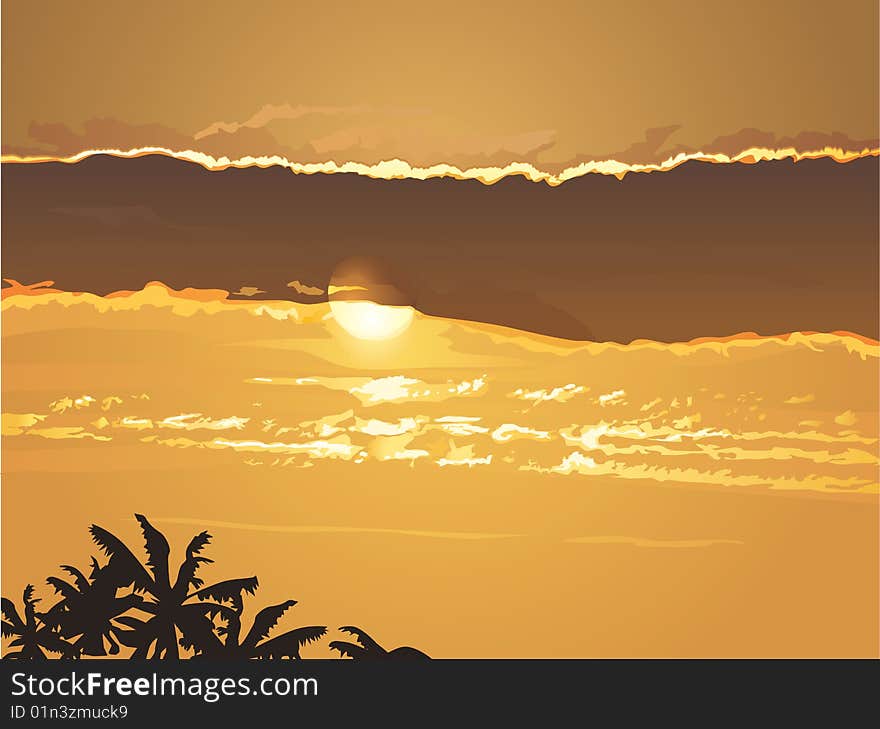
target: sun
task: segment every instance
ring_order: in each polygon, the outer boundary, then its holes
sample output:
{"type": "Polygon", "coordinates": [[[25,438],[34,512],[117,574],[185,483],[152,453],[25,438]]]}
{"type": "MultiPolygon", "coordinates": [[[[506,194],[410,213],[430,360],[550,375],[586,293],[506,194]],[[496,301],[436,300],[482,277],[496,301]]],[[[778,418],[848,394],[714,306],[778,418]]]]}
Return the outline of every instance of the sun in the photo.
{"type": "Polygon", "coordinates": [[[334,318],[344,330],[354,337],[363,340],[376,341],[392,339],[400,335],[408,329],[414,318],[414,310],[408,306],[390,306],[367,301],[330,300],[330,308],[334,318]]]}

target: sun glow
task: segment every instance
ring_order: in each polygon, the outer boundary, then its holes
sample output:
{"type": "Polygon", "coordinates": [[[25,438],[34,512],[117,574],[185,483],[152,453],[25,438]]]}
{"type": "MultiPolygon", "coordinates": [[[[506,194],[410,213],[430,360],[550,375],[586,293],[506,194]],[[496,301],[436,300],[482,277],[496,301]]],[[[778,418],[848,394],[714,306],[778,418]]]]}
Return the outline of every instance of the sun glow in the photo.
{"type": "Polygon", "coordinates": [[[392,339],[400,335],[408,329],[414,318],[414,311],[411,307],[383,305],[368,301],[330,301],[330,308],[334,318],[346,332],[358,339],[375,341],[392,339]]]}

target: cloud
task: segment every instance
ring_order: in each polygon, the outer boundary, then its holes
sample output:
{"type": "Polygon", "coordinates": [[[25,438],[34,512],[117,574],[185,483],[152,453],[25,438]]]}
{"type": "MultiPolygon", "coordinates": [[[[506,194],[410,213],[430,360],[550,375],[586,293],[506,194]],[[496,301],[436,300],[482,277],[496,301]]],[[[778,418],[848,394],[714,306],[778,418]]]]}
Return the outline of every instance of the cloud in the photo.
{"type": "Polygon", "coordinates": [[[834,418],[834,422],[840,425],[847,426],[852,426],[859,420],[855,414],[852,410],[847,410],[834,418]]]}
{"type": "Polygon", "coordinates": [[[673,155],[668,152],[663,152],[663,146],[673,134],[681,129],[681,125],[670,125],[646,130],[644,139],[633,143],[624,149],[616,151],[605,151],[598,153],[580,153],[573,158],[558,164],[561,168],[587,162],[611,159],[629,164],[658,163],[673,155]]]}
{"type": "Polygon", "coordinates": [[[324,289],[317,287],[308,285],[303,283],[298,280],[294,280],[285,284],[289,287],[294,289],[298,294],[306,296],[319,296],[325,293],[324,289]]]}
{"type": "Polygon", "coordinates": [[[859,151],[870,148],[876,148],[880,142],[876,139],[857,140],[841,132],[830,132],[806,131],[793,136],[778,136],[772,133],[751,128],[746,128],[732,134],[720,136],[705,144],[699,150],[682,146],[674,149],[674,153],[700,151],[723,154],[730,156],[751,148],[783,149],[792,148],[802,151],[820,150],[827,147],[841,149],[845,151],[859,151]]]}
{"type": "Polygon", "coordinates": [[[309,139],[306,144],[318,159],[355,159],[372,164],[396,158],[404,159],[415,165],[426,166],[449,160],[458,167],[500,166],[512,161],[537,162],[540,154],[554,146],[556,141],[556,130],[533,130],[505,135],[485,134],[452,134],[447,131],[445,120],[437,116],[426,125],[422,119],[418,125],[413,125],[410,119],[380,120],[373,124],[345,126],[309,139]]]}
{"type": "Polygon", "coordinates": [[[250,156],[256,157],[278,155],[289,159],[299,157],[303,151],[281,143],[272,132],[264,128],[242,128],[234,132],[220,131],[213,135],[198,140],[190,139],[188,143],[190,148],[217,158],[225,157],[229,159],[234,159],[250,156]]]}
{"type": "Polygon", "coordinates": [[[113,118],[96,118],[85,121],[82,126],[82,132],[76,132],[63,123],[42,123],[34,121],[29,124],[28,131],[31,139],[51,149],[43,152],[61,156],[71,155],[84,150],[113,148],[130,149],[145,146],[161,146],[173,149],[186,150],[192,147],[192,138],[187,135],[161,124],[133,124],[113,118]]]}
{"type": "Polygon", "coordinates": [[[28,129],[30,139],[16,140],[16,146],[4,145],[4,155],[69,157],[88,150],[158,147],[177,152],[191,151],[221,160],[279,157],[298,164],[349,163],[372,165],[399,160],[417,168],[445,164],[463,170],[477,168],[503,168],[513,163],[523,163],[553,176],[580,165],[612,161],[625,165],[656,165],[680,155],[719,154],[733,157],[748,149],[792,149],[810,152],[830,148],[853,152],[877,148],[879,139],[855,139],[842,132],[805,131],[789,137],[751,127],[703,141],[695,138],[680,123],[649,128],[627,147],[561,154],[573,145],[553,128],[501,130],[479,126],[472,118],[452,116],[449,112],[415,107],[333,106],[284,103],[266,104],[242,121],[215,121],[190,134],[159,123],[132,123],[113,118],[98,118],[85,121],[79,131],[59,122],[31,122],[28,129]]]}
{"type": "Polygon", "coordinates": [[[587,392],[590,388],[570,383],[565,385],[546,389],[529,390],[524,388],[519,388],[515,391],[509,394],[508,397],[528,401],[533,401],[536,405],[542,402],[552,401],[565,402],[580,394],[587,392]]]}
{"type": "Polygon", "coordinates": [[[620,404],[626,404],[625,398],[626,392],[622,389],[618,389],[606,394],[599,395],[597,400],[601,406],[615,405],[620,404]]]}
{"type": "Polygon", "coordinates": [[[250,297],[258,294],[267,293],[265,291],[253,286],[241,286],[238,291],[232,292],[232,295],[237,295],[250,297]]]}
{"type": "Polygon", "coordinates": [[[788,398],[783,402],[786,404],[804,404],[811,403],[815,401],[815,395],[811,393],[800,396],[794,395],[788,398]]]}
{"type": "Polygon", "coordinates": [[[511,533],[456,532],[396,529],[386,528],[308,525],[273,525],[204,520],[200,519],[167,517],[152,518],[152,521],[158,523],[181,524],[205,526],[209,528],[221,528],[286,533],[317,534],[370,534],[412,536],[467,540],[498,539],[519,537],[524,535],[511,533]]]}
{"type": "Polygon", "coordinates": [[[231,122],[217,121],[198,131],[194,135],[194,139],[198,140],[222,132],[229,134],[235,133],[244,128],[256,129],[264,127],[271,122],[278,120],[294,120],[313,115],[349,115],[362,113],[370,111],[372,107],[364,106],[334,106],[330,105],[318,106],[298,105],[294,106],[288,103],[279,105],[267,104],[262,107],[250,117],[242,122],[231,122]]]}
{"type": "Polygon", "coordinates": [[[622,150],[593,153],[581,153],[566,161],[544,165],[547,169],[556,172],[564,168],[591,161],[614,160],[628,164],[659,164],[675,156],[701,153],[710,154],[721,154],[732,157],[752,148],[776,150],[791,148],[800,151],[815,151],[830,148],[853,152],[877,148],[880,143],[879,139],[856,140],[841,132],[827,133],[807,130],[794,136],[783,136],[753,128],[745,128],[733,133],[719,136],[703,143],[681,143],[669,144],[670,140],[683,130],[682,124],[646,129],[644,139],[634,143],[622,150]]]}
{"type": "Polygon", "coordinates": [[[587,544],[627,545],[644,548],[699,548],[722,544],[729,545],[741,545],[745,543],[741,540],[719,539],[693,539],[665,540],[636,537],[618,536],[585,536],[566,539],[566,543],[587,544]]]}
{"type": "Polygon", "coordinates": [[[555,145],[555,130],[529,130],[503,134],[473,132],[467,120],[456,120],[427,109],[398,107],[278,105],[266,104],[244,121],[216,121],[191,134],[157,123],[137,124],[114,118],[98,118],[85,121],[80,132],[63,123],[32,121],[28,129],[31,144],[4,145],[4,154],[32,157],[46,156],[69,157],[88,150],[107,149],[127,150],[148,147],[159,147],[178,152],[193,151],[221,159],[280,156],[294,162],[321,163],[329,160],[373,164],[398,158],[419,166],[427,166],[451,160],[453,164],[466,167],[492,167],[506,164],[513,160],[537,163],[540,153],[555,145]]]}

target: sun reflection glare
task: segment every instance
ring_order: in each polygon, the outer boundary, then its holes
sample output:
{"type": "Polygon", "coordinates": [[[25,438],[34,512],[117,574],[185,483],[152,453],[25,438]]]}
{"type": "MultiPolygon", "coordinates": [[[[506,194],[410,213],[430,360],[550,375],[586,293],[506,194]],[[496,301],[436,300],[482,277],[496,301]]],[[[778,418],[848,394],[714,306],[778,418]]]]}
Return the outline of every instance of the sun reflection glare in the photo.
{"type": "Polygon", "coordinates": [[[346,332],[359,339],[375,341],[392,339],[400,335],[408,329],[414,318],[414,312],[411,307],[382,305],[367,301],[330,301],[330,307],[334,318],[346,332]]]}

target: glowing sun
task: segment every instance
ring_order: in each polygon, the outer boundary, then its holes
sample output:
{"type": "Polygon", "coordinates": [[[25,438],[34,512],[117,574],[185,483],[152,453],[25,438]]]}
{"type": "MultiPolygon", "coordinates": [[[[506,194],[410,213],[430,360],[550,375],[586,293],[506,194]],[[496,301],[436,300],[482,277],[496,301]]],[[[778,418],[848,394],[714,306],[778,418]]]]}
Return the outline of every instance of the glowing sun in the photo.
{"type": "Polygon", "coordinates": [[[414,310],[408,306],[391,306],[364,301],[330,300],[330,308],[334,318],[344,330],[355,338],[374,341],[391,339],[400,335],[409,328],[414,318],[414,310]]]}

